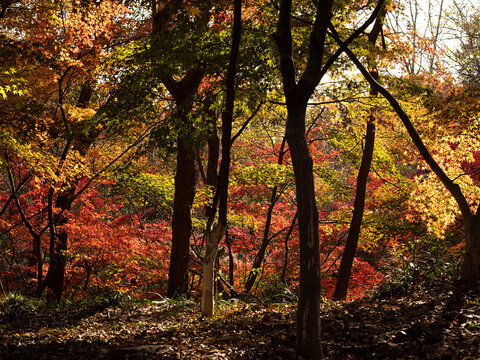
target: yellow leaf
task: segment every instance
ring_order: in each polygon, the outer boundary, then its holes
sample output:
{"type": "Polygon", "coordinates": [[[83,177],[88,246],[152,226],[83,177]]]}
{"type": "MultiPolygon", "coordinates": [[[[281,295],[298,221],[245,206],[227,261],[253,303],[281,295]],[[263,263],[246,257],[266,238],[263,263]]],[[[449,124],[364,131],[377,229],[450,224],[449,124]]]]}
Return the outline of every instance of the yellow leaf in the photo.
{"type": "Polygon", "coordinates": [[[192,16],[197,16],[201,17],[202,15],[202,11],[197,7],[193,7],[189,9],[189,14],[192,16]]]}

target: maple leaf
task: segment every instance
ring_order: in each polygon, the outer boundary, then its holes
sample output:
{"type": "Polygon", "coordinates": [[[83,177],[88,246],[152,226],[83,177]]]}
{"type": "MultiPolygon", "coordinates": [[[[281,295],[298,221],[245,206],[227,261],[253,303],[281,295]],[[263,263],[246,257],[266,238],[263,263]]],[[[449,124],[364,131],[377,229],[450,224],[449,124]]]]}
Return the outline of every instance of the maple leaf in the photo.
{"type": "Polygon", "coordinates": [[[190,15],[192,16],[196,16],[201,17],[202,15],[202,11],[197,7],[193,7],[188,10],[190,15]]]}

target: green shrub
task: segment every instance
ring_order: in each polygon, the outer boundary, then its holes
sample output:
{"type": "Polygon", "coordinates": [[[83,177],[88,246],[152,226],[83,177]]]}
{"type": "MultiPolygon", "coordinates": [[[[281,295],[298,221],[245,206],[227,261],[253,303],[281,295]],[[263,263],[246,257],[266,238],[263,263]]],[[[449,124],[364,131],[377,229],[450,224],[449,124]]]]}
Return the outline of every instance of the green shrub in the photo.
{"type": "Polygon", "coordinates": [[[5,294],[0,300],[0,316],[10,322],[23,319],[29,316],[37,310],[42,304],[40,300],[32,297],[22,295],[16,292],[10,292],[5,294]]]}

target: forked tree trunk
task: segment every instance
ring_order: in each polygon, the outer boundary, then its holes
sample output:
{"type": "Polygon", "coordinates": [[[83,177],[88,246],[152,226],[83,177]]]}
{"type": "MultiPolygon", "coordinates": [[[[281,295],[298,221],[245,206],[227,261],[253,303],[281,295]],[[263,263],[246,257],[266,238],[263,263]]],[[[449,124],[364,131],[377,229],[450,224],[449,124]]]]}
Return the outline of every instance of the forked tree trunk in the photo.
{"type": "MultiPolygon", "coordinates": [[[[60,301],[62,297],[64,288],[64,282],[66,271],[67,253],[69,236],[67,230],[61,227],[69,222],[65,210],[70,210],[74,201],[79,179],[78,177],[65,181],[62,185],[54,205],[53,203],[54,189],[52,186],[48,195],[48,209],[50,234],[49,257],[50,255],[49,268],[44,280],[39,286],[37,290],[37,296],[41,296],[47,287],[52,291],[46,296],[60,301]],[[53,205],[59,212],[54,215],[53,205]]],[[[60,162],[61,164],[65,160],[70,148],[70,144],[72,144],[72,150],[77,151],[84,158],[99,134],[99,130],[83,129],[85,132],[80,131],[71,142],[68,142],[66,146],[60,162]]],[[[93,94],[93,87],[86,81],[82,86],[77,104],[78,107],[87,108],[93,94]]]]}
{"type": "MultiPolygon", "coordinates": [[[[191,211],[195,192],[196,177],[195,166],[195,139],[197,135],[195,127],[191,118],[192,114],[193,100],[205,75],[204,65],[199,63],[193,68],[185,72],[181,80],[176,80],[173,74],[161,74],[161,81],[175,100],[179,119],[182,128],[177,136],[177,157],[172,227],[172,245],[169,269],[167,296],[171,298],[185,294],[187,290],[189,253],[189,249],[192,227],[191,211]]],[[[174,13],[182,6],[181,2],[169,1],[158,12],[156,3],[152,1],[152,9],[153,35],[161,37],[174,20],[174,13]]],[[[209,21],[209,16],[202,16],[199,25],[206,29],[209,21]]],[[[207,9],[208,14],[210,9],[207,9]]]]}
{"type": "MultiPolygon", "coordinates": [[[[319,251],[318,216],[315,200],[312,159],[309,153],[305,135],[305,120],[306,106],[316,87],[328,69],[343,51],[341,48],[324,63],[324,56],[325,40],[332,13],[333,0],[320,0],[315,3],[316,9],[315,20],[310,35],[308,59],[305,69],[298,82],[293,55],[293,42],[291,25],[292,9],[292,0],[281,0],[277,29],[274,35],[280,54],[280,66],[284,91],[288,112],[286,130],[295,175],[300,243],[300,270],[299,301],[297,313],[297,354],[307,359],[318,359],[324,357],[321,350],[320,327],[320,274],[319,251]]],[[[384,1],[380,0],[372,14],[363,25],[352,34],[347,41],[349,43],[362,34],[377,16],[384,1]]]]}

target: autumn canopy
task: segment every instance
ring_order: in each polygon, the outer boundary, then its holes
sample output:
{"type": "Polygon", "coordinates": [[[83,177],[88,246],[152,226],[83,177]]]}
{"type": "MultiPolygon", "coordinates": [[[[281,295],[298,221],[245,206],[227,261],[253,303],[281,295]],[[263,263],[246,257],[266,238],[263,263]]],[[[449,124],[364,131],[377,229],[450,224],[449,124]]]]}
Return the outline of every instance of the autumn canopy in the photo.
{"type": "Polygon", "coordinates": [[[146,299],[190,299],[201,304],[200,313],[207,318],[215,313],[215,300],[260,298],[270,302],[297,302],[296,351],[305,358],[319,359],[322,355],[321,302],[368,297],[425,281],[458,280],[466,289],[480,288],[480,9],[467,1],[456,0],[421,6],[415,1],[282,0],[276,1],[239,0],[231,1],[4,0],[0,2],[0,280],[2,294],[16,293],[54,301],[88,299],[101,294],[146,299]]]}

